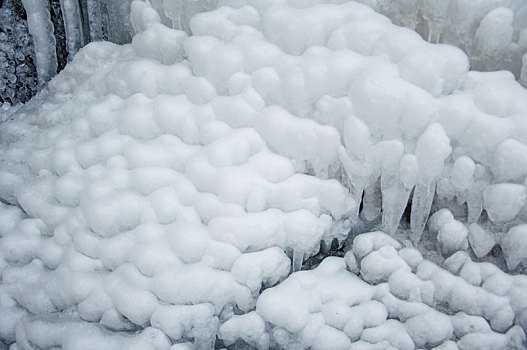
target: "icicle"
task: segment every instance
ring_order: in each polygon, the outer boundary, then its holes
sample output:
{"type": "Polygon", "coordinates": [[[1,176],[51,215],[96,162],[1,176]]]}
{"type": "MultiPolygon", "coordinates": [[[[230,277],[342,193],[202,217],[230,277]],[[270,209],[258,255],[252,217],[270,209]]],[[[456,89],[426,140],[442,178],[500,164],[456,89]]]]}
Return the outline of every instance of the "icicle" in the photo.
{"type": "Polygon", "coordinates": [[[436,181],[435,180],[428,183],[418,183],[415,188],[412,200],[411,215],[410,219],[411,237],[413,242],[416,243],[420,240],[421,236],[426,224],[432,205],[435,192],[436,181]]]}
{"type": "Polygon", "coordinates": [[[332,222],[330,227],[328,231],[324,235],[324,240],[321,240],[321,246],[320,244],[321,253],[327,254],[335,240],[337,246],[336,250],[345,240],[348,236],[352,229],[353,225],[352,221],[348,218],[340,218],[332,222]]]}
{"type": "Polygon", "coordinates": [[[416,244],[420,239],[430,212],[436,188],[436,180],[443,171],[445,159],[449,156],[452,150],[450,144],[450,140],[442,126],[438,123],[434,123],[429,126],[417,141],[415,153],[418,161],[419,169],[419,179],[415,188],[412,203],[410,223],[412,240],[416,244]]]}
{"type": "Polygon", "coordinates": [[[382,208],[382,227],[385,232],[393,234],[396,230],[405,207],[409,192],[414,184],[415,174],[417,171],[417,161],[414,156],[403,156],[404,150],[404,145],[398,140],[380,141],[375,146],[372,155],[372,162],[379,165],[380,173],[380,186],[376,187],[380,191],[378,209],[382,208]],[[407,182],[411,182],[408,192],[404,187],[407,182]]]}
{"type": "Polygon", "coordinates": [[[330,244],[328,244],[325,240],[321,240],[320,243],[320,248],[319,253],[320,253],[325,255],[329,253],[330,248],[330,244]]]}
{"type": "Polygon", "coordinates": [[[89,33],[90,41],[99,41],[107,39],[104,33],[103,18],[104,14],[101,8],[101,4],[99,0],[86,0],[86,7],[88,12],[89,28],[89,33]]]}
{"type": "Polygon", "coordinates": [[[104,25],[108,36],[108,40],[118,44],[124,44],[130,42],[133,31],[129,17],[130,11],[130,0],[101,0],[102,6],[106,8],[107,18],[108,19],[104,25]]]}
{"type": "Polygon", "coordinates": [[[476,164],[475,167],[474,174],[475,180],[470,188],[467,200],[468,214],[467,223],[476,223],[478,220],[483,210],[483,190],[488,186],[490,182],[489,180],[490,176],[485,168],[481,164],[476,164]]]}
{"type": "Polygon", "coordinates": [[[177,29],[181,29],[180,24],[180,14],[182,11],[182,6],[181,1],[172,1],[164,0],[162,6],[166,17],[170,19],[172,23],[172,28],[177,29]]]}
{"type": "Polygon", "coordinates": [[[478,191],[471,191],[467,198],[468,216],[467,220],[468,224],[477,222],[483,210],[483,201],[482,192],[478,191]]]}
{"type": "Polygon", "coordinates": [[[341,162],[343,168],[344,178],[348,187],[350,190],[350,195],[357,205],[355,207],[353,212],[349,213],[349,218],[352,222],[356,222],[358,218],[359,210],[362,199],[363,192],[366,185],[368,181],[368,177],[364,175],[359,175],[359,172],[357,171],[357,167],[360,167],[359,163],[353,162],[348,156],[344,147],[339,147],[339,159],[341,162]]]}
{"type": "Polygon", "coordinates": [[[383,212],[382,219],[382,228],[385,233],[394,234],[397,230],[400,221],[408,202],[410,191],[406,190],[402,184],[397,183],[390,187],[386,186],[382,191],[383,198],[382,203],[383,212]]]}
{"type": "Polygon", "coordinates": [[[300,271],[302,267],[303,261],[304,252],[300,249],[294,249],[293,254],[292,268],[292,272],[295,272],[300,271]]]}
{"type": "Polygon", "coordinates": [[[433,43],[438,43],[440,38],[441,32],[441,28],[445,27],[445,20],[448,16],[448,13],[450,9],[450,0],[444,0],[440,1],[434,0],[421,0],[421,5],[420,9],[423,17],[428,23],[428,42],[433,43]]]}
{"type": "Polygon", "coordinates": [[[396,232],[400,221],[408,202],[410,194],[416,183],[418,171],[418,162],[416,156],[411,154],[403,155],[399,165],[398,174],[394,175],[395,169],[391,169],[385,170],[381,176],[381,189],[383,200],[383,215],[382,220],[384,232],[392,234],[396,232]]]}
{"type": "Polygon", "coordinates": [[[427,41],[430,42],[431,42],[432,38],[432,26],[430,20],[428,23],[428,32],[427,41]]]}
{"type": "Polygon", "coordinates": [[[349,214],[349,218],[352,222],[356,223],[358,219],[359,215],[360,205],[361,204],[364,191],[363,189],[356,189],[353,185],[349,185],[350,190],[350,194],[351,198],[356,204],[353,208],[349,214]]]}
{"type": "Polygon", "coordinates": [[[33,39],[36,59],[36,66],[39,84],[41,86],[50,80],[56,74],[57,66],[57,58],[55,48],[55,43],[53,24],[50,15],[49,2],[40,0],[23,0],[23,4],[27,14],[28,29],[33,39]]]}
{"type": "Polygon", "coordinates": [[[367,156],[373,146],[373,140],[368,126],[361,120],[353,116],[350,116],[343,121],[343,138],[345,147],[339,147],[338,156],[340,161],[348,177],[352,197],[357,204],[357,215],[353,215],[350,219],[355,222],[358,217],[358,212],[362,198],[363,191],[372,180],[374,181],[378,176],[372,176],[372,167],[370,163],[365,161],[367,156]]]}
{"type": "Polygon", "coordinates": [[[381,206],[382,198],[380,188],[378,182],[375,182],[369,186],[364,190],[363,208],[360,215],[365,220],[369,222],[375,221],[381,214],[381,206]]]}
{"type": "Polygon", "coordinates": [[[81,11],[79,7],[79,2],[72,0],[61,0],[61,9],[63,14],[65,31],[66,37],[66,43],[68,54],[69,61],[77,51],[85,44],[83,39],[81,11]]]}
{"type": "Polygon", "coordinates": [[[431,43],[438,43],[440,38],[440,29],[437,24],[431,21],[429,24],[428,40],[427,41],[431,43]]]}

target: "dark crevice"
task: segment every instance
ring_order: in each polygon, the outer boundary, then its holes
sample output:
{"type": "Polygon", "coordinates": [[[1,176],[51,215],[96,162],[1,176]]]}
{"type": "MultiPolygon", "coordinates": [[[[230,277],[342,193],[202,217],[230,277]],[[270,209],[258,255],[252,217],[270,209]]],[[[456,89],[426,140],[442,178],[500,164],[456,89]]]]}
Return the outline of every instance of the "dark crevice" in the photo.
{"type": "Polygon", "coordinates": [[[319,253],[315,255],[310,257],[302,263],[302,270],[311,270],[317,267],[325,258],[330,256],[343,257],[349,248],[348,246],[344,241],[341,245],[338,240],[334,238],[329,245],[323,239],[320,243],[320,249],[319,253]]]}
{"type": "MultiPolygon", "coordinates": [[[[234,343],[230,345],[225,347],[226,349],[231,350],[251,350],[256,349],[242,339],[240,338],[238,338],[234,343]]],[[[221,349],[221,347],[216,347],[215,345],[215,349],[221,349]]]]}
{"type": "Polygon", "coordinates": [[[27,15],[25,9],[21,0],[13,0],[12,3],[14,10],[17,16],[24,20],[27,20],[27,15]]]}
{"type": "MultiPolygon", "coordinates": [[[[12,205],[11,203],[4,199],[5,198],[0,197],[0,203],[1,203],[5,205],[12,205]]],[[[3,101],[3,100],[1,96],[0,97],[0,101],[4,102],[3,101]]]]}
{"type": "Polygon", "coordinates": [[[409,199],[406,206],[400,221],[399,226],[405,229],[409,229],[410,227],[411,210],[412,204],[413,194],[414,190],[412,190],[409,196],[409,199]]]}
{"type": "Polygon", "coordinates": [[[359,209],[359,213],[361,213],[363,209],[363,205],[364,201],[365,191],[362,191],[361,200],[360,199],[359,209]]]}

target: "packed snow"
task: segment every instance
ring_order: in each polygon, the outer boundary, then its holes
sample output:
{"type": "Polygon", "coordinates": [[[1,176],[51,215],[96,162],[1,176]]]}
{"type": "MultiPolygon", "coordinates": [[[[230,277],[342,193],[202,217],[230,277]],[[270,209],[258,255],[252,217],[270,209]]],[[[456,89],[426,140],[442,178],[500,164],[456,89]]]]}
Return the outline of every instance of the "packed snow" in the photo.
{"type": "MultiPolygon", "coordinates": [[[[135,33],[130,44],[92,43],[82,48],[64,70],[48,83],[48,93],[22,107],[0,126],[0,349],[192,349],[235,348],[278,349],[525,349],[527,317],[527,191],[527,92],[509,71],[482,72],[470,70],[469,57],[458,47],[427,42],[413,30],[397,26],[370,7],[356,1],[234,0],[191,2],[133,0],[129,17],[135,33]]],[[[510,17],[508,8],[486,14],[476,36],[490,46],[500,44],[508,29],[493,30],[510,17]]],[[[48,20],[35,16],[33,25],[46,26],[48,20]]],[[[25,0],[28,6],[43,6],[39,2],[25,0]]]]}

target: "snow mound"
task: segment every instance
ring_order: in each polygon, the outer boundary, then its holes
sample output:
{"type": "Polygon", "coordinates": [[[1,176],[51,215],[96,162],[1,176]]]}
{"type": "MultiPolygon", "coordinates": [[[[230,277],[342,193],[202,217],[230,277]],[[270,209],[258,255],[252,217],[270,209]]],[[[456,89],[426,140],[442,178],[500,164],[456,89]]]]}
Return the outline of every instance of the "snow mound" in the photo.
{"type": "MultiPolygon", "coordinates": [[[[527,93],[508,72],[483,73],[470,71],[467,55],[453,46],[428,44],[413,31],[396,26],[369,7],[352,1],[222,1],[223,7],[190,18],[191,35],[165,26],[148,2],[133,1],[131,17],[136,34],[129,46],[95,42],[81,49],[64,71],[49,83],[49,96],[36,110],[21,108],[16,119],[0,124],[0,276],[0,340],[16,349],[104,347],[167,349],[174,345],[206,349],[242,341],[261,349],[279,346],[321,349],[445,347],[480,348],[483,341],[497,348],[523,342],[526,323],[525,276],[510,276],[493,265],[471,262],[466,251],[469,246],[482,257],[489,251],[485,229],[501,246],[510,269],[526,262],[525,253],[514,244],[524,240],[526,166],[521,152],[527,145],[527,93]],[[485,207],[485,228],[468,228],[447,213],[429,223],[436,228],[440,250],[448,258],[443,269],[390,236],[396,232],[411,195],[410,233],[403,237],[419,244],[435,197],[453,211],[466,202],[468,223],[476,225],[485,207]],[[358,236],[345,258],[328,258],[313,271],[300,271],[303,261],[319,252],[321,243],[342,245],[354,224],[358,222],[381,226],[383,231],[358,236]],[[459,317],[457,329],[450,311],[466,313],[459,317]],[[483,325],[474,332],[467,322],[483,325]]],[[[157,7],[178,14],[177,2],[154,2],[157,7]]]]}
{"type": "MultiPolygon", "coordinates": [[[[259,333],[257,339],[266,339],[265,346],[242,336],[246,342],[260,349],[275,348],[352,349],[413,349],[417,348],[490,349],[521,348],[526,339],[523,329],[514,323],[522,317],[525,305],[520,296],[527,292],[527,279],[525,275],[510,276],[491,264],[474,262],[466,255],[456,271],[451,272],[425,259],[415,259],[420,253],[413,248],[395,248],[386,238],[383,243],[375,244],[373,250],[361,259],[357,256],[360,266],[360,276],[371,284],[367,283],[346,268],[346,258],[328,257],[315,270],[295,272],[278,286],[265,290],[257,301],[256,314],[243,323],[225,322],[231,325],[237,324],[239,328],[237,334],[245,335],[248,329],[256,329],[256,325],[264,321],[270,325],[259,333]]],[[[373,232],[360,235],[354,241],[354,248],[366,241],[380,242],[381,233],[373,232]]]]}

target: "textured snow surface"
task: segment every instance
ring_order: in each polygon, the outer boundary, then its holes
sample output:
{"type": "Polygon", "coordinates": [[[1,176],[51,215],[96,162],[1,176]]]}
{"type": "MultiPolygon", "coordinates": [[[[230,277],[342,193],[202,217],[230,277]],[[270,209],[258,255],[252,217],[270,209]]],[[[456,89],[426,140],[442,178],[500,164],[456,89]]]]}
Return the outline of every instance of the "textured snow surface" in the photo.
{"type": "Polygon", "coordinates": [[[428,0],[359,0],[359,2],[369,5],[377,11],[386,15],[395,23],[417,31],[424,38],[430,42],[436,43],[440,42],[454,45],[463,49],[469,56],[472,68],[476,70],[491,71],[505,69],[511,71],[526,87],[527,83],[527,4],[522,0],[446,0],[442,1],[428,0]]]}
{"type": "MultiPolygon", "coordinates": [[[[223,7],[194,16],[189,23],[193,36],[163,25],[163,16],[147,3],[137,0],[131,3],[131,22],[136,33],[131,44],[92,43],[80,50],[68,67],[49,83],[49,96],[39,105],[20,109],[12,120],[0,124],[0,276],[0,339],[14,349],[202,349],[243,344],[256,348],[321,349],[490,349],[523,348],[527,326],[527,277],[520,273],[527,263],[527,216],[525,181],[527,173],[527,93],[508,71],[486,73],[469,71],[469,59],[458,47],[426,43],[415,31],[396,26],[366,5],[351,1],[222,1],[223,7]],[[318,254],[321,247],[343,246],[341,257],[327,257],[314,270],[300,271],[303,261],[318,254]],[[498,264],[513,275],[488,262],[476,261],[500,250],[498,264]],[[410,224],[398,225],[411,198],[410,224]],[[367,232],[363,227],[378,227],[381,231],[367,232]]],[[[156,1],[154,5],[167,11],[173,3],[156,1]]]]}

